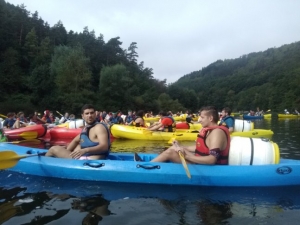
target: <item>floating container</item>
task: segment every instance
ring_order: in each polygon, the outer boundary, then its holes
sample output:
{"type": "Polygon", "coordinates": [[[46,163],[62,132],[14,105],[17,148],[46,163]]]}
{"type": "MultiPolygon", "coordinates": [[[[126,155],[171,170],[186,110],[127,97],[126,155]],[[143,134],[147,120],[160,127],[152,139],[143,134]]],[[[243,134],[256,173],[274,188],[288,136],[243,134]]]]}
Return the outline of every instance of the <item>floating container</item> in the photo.
{"type": "Polygon", "coordinates": [[[280,160],[280,153],[278,145],[268,139],[262,138],[235,137],[231,137],[231,144],[229,154],[229,165],[261,165],[274,164],[278,164],[280,160]]]}

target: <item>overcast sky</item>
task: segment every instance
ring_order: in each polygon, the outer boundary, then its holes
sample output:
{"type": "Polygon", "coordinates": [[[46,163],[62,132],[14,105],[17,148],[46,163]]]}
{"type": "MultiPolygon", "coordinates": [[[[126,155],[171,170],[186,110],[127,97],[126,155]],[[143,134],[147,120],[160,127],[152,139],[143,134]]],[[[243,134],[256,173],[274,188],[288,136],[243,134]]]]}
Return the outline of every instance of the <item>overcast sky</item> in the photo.
{"type": "Polygon", "coordinates": [[[61,20],[67,31],[72,30],[76,32],[82,32],[84,27],[88,27],[90,31],[94,30],[98,38],[100,33],[104,35],[105,42],[112,38],[119,36],[123,49],[127,49],[132,42],[137,42],[138,62],[144,61],[144,66],[153,69],[153,76],[160,80],[166,79],[168,83],[174,82],[184,75],[199,70],[218,60],[237,58],[245,54],[267,50],[268,48],[277,47],[294,42],[300,41],[300,0],[184,0],[63,0],[7,0],[5,1],[15,5],[24,4],[31,13],[38,12],[41,18],[52,26],[61,20]]]}

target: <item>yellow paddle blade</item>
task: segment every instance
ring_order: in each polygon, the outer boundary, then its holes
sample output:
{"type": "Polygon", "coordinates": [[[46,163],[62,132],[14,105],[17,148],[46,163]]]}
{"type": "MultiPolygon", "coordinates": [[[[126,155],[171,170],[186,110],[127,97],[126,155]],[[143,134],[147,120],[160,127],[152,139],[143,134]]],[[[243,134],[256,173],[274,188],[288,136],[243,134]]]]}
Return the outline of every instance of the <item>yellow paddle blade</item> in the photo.
{"type": "Polygon", "coordinates": [[[7,142],[3,142],[6,143],[17,144],[21,143],[28,142],[40,143],[41,141],[37,139],[27,139],[25,140],[15,141],[7,142]]]}
{"type": "Polygon", "coordinates": [[[29,131],[25,132],[22,132],[19,136],[25,139],[33,139],[37,138],[38,134],[36,131],[29,131]]]}
{"type": "Polygon", "coordinates": [[[19,160],[24,158],[43,155],[46,153],[33,154],[25,155],[19,155],[15,152],[10,150],[7,151],[0,151],[0,170],[3,169],[5,169],[13,167],[17,164],[19,160]]]}
{"type": "Polygon", "coordinates": [[[191,178],[191,175],[186,162],[184,157],[181,151],[178,151],[178,153],[180,157],[182,164],[189,179],[191,178]]]}
{"type": "Polygon", "coordinates": [[[1,152],[0,153],[0,169],[5,169],[13,167],[17,164],[19,160],[23,158],[27,157],[29,156],[21,156],[16,153],[13,151],[3,151],[1,152]]]}

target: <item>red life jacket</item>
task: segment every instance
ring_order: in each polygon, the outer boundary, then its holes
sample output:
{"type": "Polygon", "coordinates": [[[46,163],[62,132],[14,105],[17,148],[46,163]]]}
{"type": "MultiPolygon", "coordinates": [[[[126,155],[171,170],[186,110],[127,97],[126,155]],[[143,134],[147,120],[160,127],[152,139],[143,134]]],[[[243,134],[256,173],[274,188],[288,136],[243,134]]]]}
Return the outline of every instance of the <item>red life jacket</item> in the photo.
{"type": "Polygon", "coordinates": [[[207,133],[215,129],[222,129],[225,133],[227,137],[227,144],[226,148],[222,151],[220,151],[220,156],[217,161],[216,164],[227,165],[228,163],[228,159],[230,144],[230,134],[227,127],[222,126],[212,126],[214,127],[209,127],[201,129],[201,130],[197,137],[198,137],[196,141],[196,146],[195,155],[198,156],[208,156],[209,154],[209,150],[210,150],[207,146],[205,142],[207,137],[207,133]]]}

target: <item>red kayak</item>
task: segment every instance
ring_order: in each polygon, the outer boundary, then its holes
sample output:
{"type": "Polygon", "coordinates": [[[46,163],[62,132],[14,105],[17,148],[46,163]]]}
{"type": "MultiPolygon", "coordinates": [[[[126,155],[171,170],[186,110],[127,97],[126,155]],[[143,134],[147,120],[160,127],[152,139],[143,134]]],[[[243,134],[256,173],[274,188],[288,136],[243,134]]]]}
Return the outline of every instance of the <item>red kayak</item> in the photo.
{"type": "MultiPolygon", "coordinates": [[[[43,139],[44,141],[49,142],[51,146],[56,145],[61,145],[65,146],[71,142],[73,138],[75,138],[81,132],[82,128],[68,129],[70,128],[60,127],[55,127],[51,129],[50,129],[48,133],[43,139]]],[[[111,133],[110,135],[111,143],[114,139],[114,138],[111,133]]]]}
{"type": "Polygon", "coordinates": [[[33,139],[40,138],[46,135],[47,130],[47,126],[42,124],[38,125],[32,125],[21,128],[13,129],[5,129],[3,130],[3,134],[7,137],[8,141],[22,140],[27,139],[33,139]]]}

